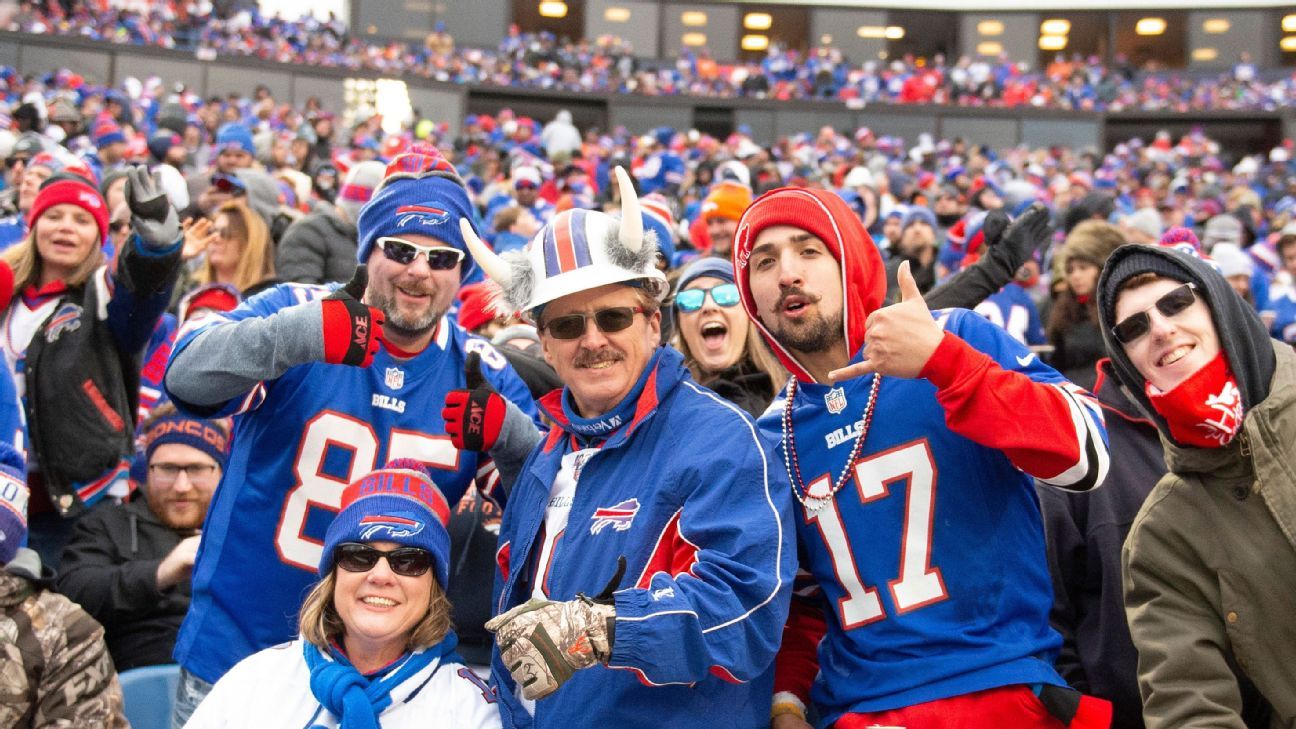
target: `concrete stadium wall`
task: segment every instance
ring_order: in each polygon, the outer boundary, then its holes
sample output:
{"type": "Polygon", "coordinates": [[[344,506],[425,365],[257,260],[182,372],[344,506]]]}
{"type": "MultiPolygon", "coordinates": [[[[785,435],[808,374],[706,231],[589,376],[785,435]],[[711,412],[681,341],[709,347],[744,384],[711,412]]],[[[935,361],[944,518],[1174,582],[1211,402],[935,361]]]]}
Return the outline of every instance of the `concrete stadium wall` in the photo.
{"type": "MultiPolygon", "coordinates": [[[[876,104],[856,109],[835,101],[782,102],[756,99],[710,99],[535,91],[489,86],[463,86],[405,76],[413,107],[434,121],[447,123],[456,134],[466,113],[495,113],[506,107],[545,123],[561,108],[571,109],[578,124],[608,129],[621,126],[638,135],[657,127],[698,128],[719,136],[747,124],[755,141],[767,144],[784,135],[816,131],[827,124],[847,133],[865,125],[878,135],[900,136],[912,145],[923,132],[938,137],[963,137],[974,143],[1001,148],[1024,143],[1034,146],[1061,145],[1076,148],[1107,148],[1134,135],[1149,138],[1162,127],[1177,133],[1199,125],[1233,152],[1266,152],[1279,138],[1296,136],[1296,109],[1275,113],[1249,112],[1208,112],[1184,114],[1131,112],[1106,114],[1036,109],[1005,110],[944,106],[911,106],[876,104]]],[[[379,78],[372,72],[280,64],[251,58],[223,57],[207,62],[185,52],[0,31],[0,64],[11,65],[28,74],[41,75],[67,67],[96,83],[120,83],[125,77],[159,75],[169,84],[180,81],[203,96],[251,92],[256,84],[266,84],[275,96],[299,104],[316,95],[331,110],[344,108],[347,78],[379,78]]],[[[668,5],[665,26],[678,21],[681,5],[668,5]]]]}

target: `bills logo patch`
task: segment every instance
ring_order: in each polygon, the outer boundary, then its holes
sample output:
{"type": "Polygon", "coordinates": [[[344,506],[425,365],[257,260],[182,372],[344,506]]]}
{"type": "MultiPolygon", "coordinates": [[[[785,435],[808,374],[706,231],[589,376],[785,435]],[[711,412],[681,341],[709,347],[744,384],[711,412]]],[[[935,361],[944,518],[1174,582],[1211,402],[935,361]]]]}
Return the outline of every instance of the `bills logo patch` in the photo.
{"type": "Polygon", "coordinates": [[[593,523],[590,530],[591,535],[598,534],[605,529],[610,526],[616,531],[625,531],[629,529],[640,507],[638,499],[632,498],[608,507],[601,507],[595,510],[591,518],[593,523]]]}
{"type": "Polygon", "coordinates": [[[80,321],[83,311],[82,307],[74,303],[66,303],[60,307],[50,319],[47,325],[45,337],[48,343],[52,343],[58,340],[63,333],[75,331],[80,328],[80,321]]]}
{"type": "Polygon", "coordinates": [[[449,221],[450,213],[446,210],[434,207],[421,205],[403,205],[396,210],[396,227],[402,228],[408,225],[429,226],[437,226],[449,221]]]}
{"type": "Polygon", "coordinates": [[[401,369],[393,367],[385,368],[384,379],[386,387],[393,390],[398,390],[402,388],[404,384],[404,373],[401,369]]]}
{"type": "Polygon", "coordinates": [[[830,390],[825,396],[825,403],[829,412],[834,415],[841,413],[845,408],[847,404],[847,400],[843,388],[837,387],[830,390]]]}
{"type": "Polygon", "coordinates": [[[382,515],[372,515],[364,517],[360,520],[360,541],[381,541],[383,537],[395,539],[400,538],[406,538],[419,534],[424,528],[424,523],[408,513],[398,513],[382,515]]]}

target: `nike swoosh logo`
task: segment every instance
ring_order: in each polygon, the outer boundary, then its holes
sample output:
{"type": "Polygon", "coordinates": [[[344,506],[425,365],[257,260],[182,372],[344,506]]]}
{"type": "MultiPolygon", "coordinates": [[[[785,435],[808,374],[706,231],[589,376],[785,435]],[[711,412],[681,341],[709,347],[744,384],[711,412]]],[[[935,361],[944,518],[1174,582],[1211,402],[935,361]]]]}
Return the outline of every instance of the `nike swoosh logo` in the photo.
{"type": "Polygon", "coordinates": [[[1024,357],[1020,356],[1016,356],[1016,360],[1021,367],[1026,367],[1036,358],[1036,354],[1033,352],[1024,357]]]}

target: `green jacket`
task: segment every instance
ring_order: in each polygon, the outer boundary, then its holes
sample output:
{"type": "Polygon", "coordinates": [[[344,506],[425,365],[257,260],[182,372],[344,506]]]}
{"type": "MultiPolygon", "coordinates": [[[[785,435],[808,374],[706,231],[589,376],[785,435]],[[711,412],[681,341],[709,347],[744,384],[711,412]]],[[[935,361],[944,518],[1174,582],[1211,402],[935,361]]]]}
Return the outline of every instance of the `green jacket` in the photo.
{"type": "Polygon", "coordinates": [[[1236,669],[1245,674],[1273,707],[1271,727],[1296,728],[1296,353],[1287,345],[1271,340],[1277,359],[1268,396],[1244,416],[1242,433],[1223,449],[1180,448],[1161,435],[1170,471],[1147,498],[1124,545],[1122,559],[1126,613],[1139,655],[1138,676],[1147,729],[1244,728],[1236,669]]]}

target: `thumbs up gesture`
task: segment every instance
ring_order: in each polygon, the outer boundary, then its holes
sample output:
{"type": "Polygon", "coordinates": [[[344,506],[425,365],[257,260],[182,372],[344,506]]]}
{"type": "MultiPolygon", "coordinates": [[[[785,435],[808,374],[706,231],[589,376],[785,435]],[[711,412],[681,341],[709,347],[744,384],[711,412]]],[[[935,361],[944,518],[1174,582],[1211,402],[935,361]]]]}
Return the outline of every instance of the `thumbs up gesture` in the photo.
{"type": "Polygon", "coordinates": [[[482,374],[480,353],[474,351],[469,353],[465,360],[465,388],[452,390],[447,393],[442,415],[446,431],[457,449],[479,452],[489,451],[499,437],[507,409],[505,401],[482,374]]]}
{"type": "Polygon", "coordinates": [[[898,267],[897,278],[900,290],[900,299],[898,303],[874,311],[866,321],[864,361],[834,371],[829,374],[830,383],[873,373],[904,378],[917,378],[941,342],[944,332],[933,318],[912,275],[909,262],[905,261],[898,267]]]}

